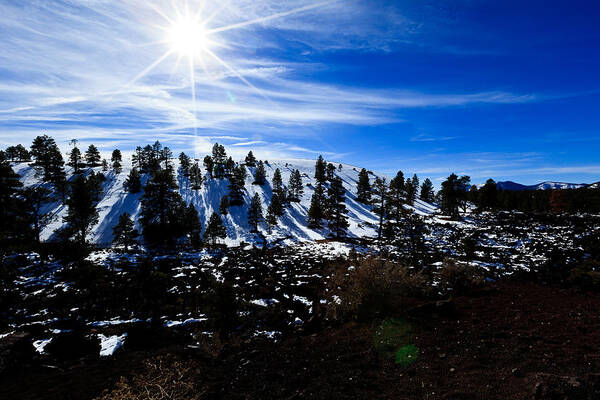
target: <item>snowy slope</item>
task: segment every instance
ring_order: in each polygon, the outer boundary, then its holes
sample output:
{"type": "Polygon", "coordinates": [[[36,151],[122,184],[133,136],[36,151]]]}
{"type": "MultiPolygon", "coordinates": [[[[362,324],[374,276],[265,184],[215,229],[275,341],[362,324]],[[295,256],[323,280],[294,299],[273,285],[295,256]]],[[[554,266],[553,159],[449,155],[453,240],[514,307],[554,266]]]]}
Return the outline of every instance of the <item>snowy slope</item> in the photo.
{"type": "MultiPolygon", "coordinates": [[[[264,186],[252,185],[254,168],[248,168],[245,192],[245,205],[229,207],[229,214],[223,217],[228,237],[226,241],[227,245],[236,245],[243,241],[250,243],[258,241],[256,234],[250,233],[247,220],[248,204],[256,192],[262,199],[263,212],[265,215],[272,193],[270,184],[275,169],[280,168],[284,185],[287,185],[291,172],[296,169],[300,171],[304,186],[304,193],[300,203],[291,203],[286,209],[277,226],[270,234],[265,223],[259,229],[270,239],[289,237],[295,241],[317,240],[327,238],[329,234],[328,228],[313,230],[307,227],[307,216],[314,185],[314,160],[292,159],[294,160],[271,160],[264,166],[267,173],[267,182],[264,186]]],[[[112,241],[112,228],[117,222],[120,215],[125,212],[131,214],[136,220],[141,210],[140,201],[142,194],[129,194],[122,187],[130,169],[130,160],[124,160],[124,169],[119,175],[110,171],[105,174],[107,178],[103,185],[103,193],[97,207],[99,214],[99,222],[94,228],[90,237],[96,244],[107,245],[112,241]]],[[[378,217],[371,211],[371,207],[358,202],[356,198],[356,187],[360,168],[342,164],[342,170],[336,169],[336,174],[341,178],[346,189],[346,203],[349,222],[348,237],[375,237],[378,217]]],[[[176,177],[181,195],[186,203],[194,203],[204,227],[213,211],[218,212],[221,197],[228,193],[228,179],[207,179],[200,190],[196,191],[191,189],[188,179],[177,173],[176,177]]],[[[67,210],[58,201],[47,206],[54,213],[55,219],[42,233],[43,241],[52,238],[53,232],[63,224],[62,219],[67,210]]],[[[13,169],[21,175],[24,186],[39,185],[40,181],[35,175],[35,171],[26,164],[16,164],[13,169]]],[[[435,206],[416,200],[414,210],[421,215],[429,215],[436,211],[435,206]]],[[[72,170],[67,168],[67,176],[72,177],[72,170]]],[[[149,178],[144,175],[142,183],[149,178]]],[[[102,171],[99,166],[95,171],[102,171]]],[[[376,178],[372,175],[371,182],[376,178]]],[[[174,160],[176,167],[178,163],[174,160]]]]}

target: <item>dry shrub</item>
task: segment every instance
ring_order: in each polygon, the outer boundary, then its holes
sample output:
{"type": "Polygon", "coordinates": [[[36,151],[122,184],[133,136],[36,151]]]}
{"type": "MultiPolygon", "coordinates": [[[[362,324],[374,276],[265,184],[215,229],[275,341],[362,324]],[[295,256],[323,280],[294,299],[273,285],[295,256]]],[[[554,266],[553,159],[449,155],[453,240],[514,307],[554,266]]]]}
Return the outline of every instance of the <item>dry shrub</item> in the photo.
{"type": "Polygon", "coordinates": [[[430,286],[422,273],[412,272],[403,266],[392,262],[371,257],[361,260],[353,269],[344,264],[337,266],[328,284],[328,303],[326,313],[328,318],[333,320],[350,319],[365,319],[385,315],[396,314],[405,308],[407,298],[423,296],[430,286]]]}
{"type": "Polygon", "coordinates": [[[483,286],[485,282],[482,270],[477,267],[458,262],[452,259],[446,258],[439,272],[440,288],[445,292],[459,295],[462,294],[466,294],[483,286]]]}
{"type": "Polygon", "coordinates": [[[141,373],[135,375],[130,379],[123,378],[118,382],[113,390],[102,395],[98,400],[161,400],[165,399],[174,400],[197,400],[202,398],[204,394],[203,390],[194,383],[198,380],[193,376],[197,373],[192,361],[185,361],[177,360],[172,357],[163,356],[151,360],[147,360],[144,369],[141,373]]]}

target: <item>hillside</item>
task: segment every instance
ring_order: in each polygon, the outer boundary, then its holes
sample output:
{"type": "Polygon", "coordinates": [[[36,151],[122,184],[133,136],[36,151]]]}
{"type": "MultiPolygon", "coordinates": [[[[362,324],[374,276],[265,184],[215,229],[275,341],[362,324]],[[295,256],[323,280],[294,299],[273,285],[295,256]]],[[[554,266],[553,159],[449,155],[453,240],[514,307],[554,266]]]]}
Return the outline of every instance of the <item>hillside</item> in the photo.
{"type": "Polygon", "coordinates": [[[524,190],[541,190],[564,189],[577,189],[591,186],[587,184],[581,184],[561,182],[547,181],[532,185],[525,185],[521,184],[511,181],[502,181],[497,183],[497,187],[503,190],[523,191],[524,190]]]}
{"type": "MultiPolygon", "coordinates": [[[[317,240],[327,238],[330,232],[327,228],[314,230],[307,227],[307,217],[311,197],[314,191],[314,160],[292,159],[288,160],[271,160],[265,166],[268,181],[262,186],[252,184],[254,168],[247,167],[248,172],[244,196],[245,204],[241,206],[231,206],[228,214],[222,218],[227,230],[226,245],[237,245],[242,242],[252,243],[258,240],[257,235],[251,233],[247,222],[248,204],[256,192],[262,199],[263,212],[265,212],[272,196],[270,183],[275,169],[280,168],[284,185],[288,183],[291,172],[297,169],[301,172],[304,189],[303,197],[299,203],[291,203],[286,209],[277,226],[269,233],[265,224],[261,225],[261,232],[270,240],[284,238],[288,241],[298,241],[317,240]]],[[[112,229],[121,214],[126,212],[132,215],[136,220],[141,210],[140,201],[143,193],[133,194],[124,191],[123,184],[129,173],[131,164],[130,159],[125,159],[123,170],[119,175],[110,170],[104,173],[107,179],[103,184],[103,192],[97,206],[99,214],[99,221],[92,231],[89,239],[99,245],[109,245],[112,239],[112,229]]],[[[346,192],[346,203],[349,226],[348,237],[375,237],[378,218],[372,211],[371,207],[358,202],[356,198],[356,189],[360,168],[342,163],[342,169],[337,168],[336,173],[343,181],[346,192]]],[[[221,196],[228,194],[228,179],[211,179],[207,177],[200,190],[192,190],[188,179],[178,173],[177,178],[180,193],[187,204],[192,203],[198,212],[204,227],[213,211],[218,212],[221,196]]],[[[55,215],[54,221],[42,231],[42,240],[48,240],[52,238],[55,231],[63,225],[63,218],[66,213],[66,207],[59,202],[47,204],[45,212],[50,211],[55,215]]],[[[35,175],[35,170],[26,163],[14,164],[14,169],[20,176],[25,186],[37,185],[41,182],[35,175]]],[[[421,215],[429,215],[435,211],[435,206],[416,199],[414,210],[421,215]]],[[[72,178],[72,168],[66,168],[68,178],[72,178]]],[[[93,171],[102,172],[102,167],[95,167],[93,171]]],[[[142,176],[142,184],[147,180],[149,176],[142,176]]],[[[179,161],[173,160],[177,170],[179,161]]],[[[371,181],[376,177],[371,174],[371,181]]]]}

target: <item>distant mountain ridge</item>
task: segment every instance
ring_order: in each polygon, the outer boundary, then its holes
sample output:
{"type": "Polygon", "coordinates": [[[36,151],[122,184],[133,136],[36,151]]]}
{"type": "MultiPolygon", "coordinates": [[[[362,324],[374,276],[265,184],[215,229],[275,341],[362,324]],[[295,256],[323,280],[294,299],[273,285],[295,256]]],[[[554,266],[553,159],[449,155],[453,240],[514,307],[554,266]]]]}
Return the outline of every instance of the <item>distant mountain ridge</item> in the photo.
{"type": "Polygon", "coordinates": [[[497,187],[503,190],[525,191],[526,190],[540,190],[563,189],[575,189],[589,187],[591,188],[600,187],[600,183],[591,184],[581,183],[580,184],[574,183],[547,181],[532,185],[525,185],[521,184],[511,181],[502,181],[497,183],[497,187]]]}

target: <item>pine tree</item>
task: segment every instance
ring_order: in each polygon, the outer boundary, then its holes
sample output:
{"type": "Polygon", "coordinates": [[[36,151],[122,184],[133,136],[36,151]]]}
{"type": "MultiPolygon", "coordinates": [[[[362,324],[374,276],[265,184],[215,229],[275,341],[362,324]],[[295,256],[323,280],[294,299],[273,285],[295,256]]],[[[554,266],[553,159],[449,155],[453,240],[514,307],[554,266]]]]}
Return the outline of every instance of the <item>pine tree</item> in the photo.
{"type": "Polygon", "coordinates": [[[139,193],[141,190],[141,178],[137,168],[133,167],[130,172],[123,185],[126,190],[130,193],[139,193]]]}
{"type": "Polygon", "coordinates": [[[283,183],[281,173],[279,169],[277,168],[274,172],[272,180],[272,191],[273,193],[278,195],[279,199],[281,200],[285,199],[285,188],[283,187],[283,183]]]}
{"type": "Polygon", "coordinates": [[[258,232],[258,225],[263,219],[263,212],[262,208],[261,199],[258,193],[255,193],[251,201],[251,203],[248,209],[248,223],[251,228],[251,232],[258,232]]]}
{"type": "Polygon", "coordinates": [[[211,156],[208,155],[204,157],[203,163],[207,172],[208,172],[210,178],[213,178],[213,174],[214,164],[213,160],[211,156]]]}
{"type": "Polygon", "coordinates": [[[109,167],[108,161],[105,159],[103,159],[102,162],[102,171],[104,172],[108,171],[109,167]]]}
{"type": "Polygon", "coordinates": [[[264,185],[266,182],[266,174],[263,162],[259,161],[257,165],[256,169],[254,173],[254,180],[253,184],[260,185],[264,185]]]}
{"type": "Polygon", "coordinates": [[[124,213],[119,216],[118,224],[113,227],[113,237],[112,244],[118,246],[123,246],[127,252],[131,246],[136,245],[136,239],[139,235],[139,233],[134,227],[134,222],[131,218],[130,214],[124,213]]]}
{"type": "Polygon", "coordinates": [[[189,172],[189,179],[191,184],[192,190],[200,190],[202,186],[203,179],[202,172],[198,164],[199,163],[195,163],[190,167],[189,172]]]}
{"type": "Polygon", "coordinates": [[[271,196],[271,201],[268,208],[268,212],[270,210],[276,217],[280,217],[284,215],[284,210],[282,202],[279,196],[275,193],[271,196]]]}
{"type": "Polygon", "coordinates": [[[113,151],[111,155],[111,159],[112,169],[114,170],[115,174],[120,174],[122,170],[122,155],[120,150],[118,149],[113,150],[113,151]]]}
{"type": "Polygon", "coordinates": [[[4,152],[0,150],[0,244],[4,246],[15,240],[18,235],[21,223],[19,216],[23,205],[17,195],[21,187],[23,186],[19,179],[19,175],[15,173],[4,152]]]}
{"type": "Polygon", "coordinates": [[[185,217],[186,229],[188,234],[190,245],[193,249],[199,249],[202,245],[201,235],[202,233],[202,227],[200,219],[196,209],[191,202],[187,207],[185,211],[185,217]]]}
{"type": "Polygon", "coordinates": [[[407,204],[412,205],[413,205],[417,195],[419,184],[419,180],[416,174],[414,174],[413,178],[406,181],[405,186],[406,196],[406,200],[407,204]]]}
{"type": "Polygon", "coordinates": [[[213,172],[214,177],[218,179],[225,177],[225,166],[227,158],[226,152],[224,146],[215,143],[212,150],[213,172]]]}
{"type": "Polygon", "coordinates": [[[344,236],[349,225],[347,219],[345,201],[345,189],[341,178],[335,177],[331,182],[328,192],[328,209],[327,216],[329,228],[336,238],[344,236]]]}
{"type": "Polygon", "coordinates": [[[230,206],[238,206],[244,204],[243,196],[243,192],[245,184],[246,172],[245,166],[241,165],[235,168],[233,176],[231,178],[228,186],[229,190],[228,198],[230,206]]]}
{"type": "Polygon", "coordinates": [[[98,150],[95,145],[91,144],[90,144],[85,154],[85,158],[86,162],[89,167],[96,167],[100,165],[101,156],[98,150]]]}
{"type": "Polygon", "coordinates": [[[332,163],[328,163],[327,166],[326,170],[326,174],[327,180],[331,182],[334,179],[335,175],[336,168],[335,167],[332,163]]]}
{"type": "Polygon", "coordinates": [[[56,186],[65,180],[64,161],[59,149],[54,140],[54,139],[46,135],[41,136],[37,136],[34,140],[31,147],[31,155],[34,159],[32,166],[39,172],[43,172],[43,180],[46,182],[52,182],[56,186]]]}
{"type": "Polygon", "coordinates": [[[76,147],[75,146],[69,154],[69,162],[67,165],[71,166],[73,169],[75,174],[79,173],[82,165],[83,165],[81,151],[76,147]]]}
{"type": "Polygon", "coordinates": [[[267,209],[267,214],[265,219],[269,227],[269,230],[278,223],[278,218],[282,216],[284,212],[283,211],[283,206],[281,201],[276,193],[274,193],[271,198],[271,201],[267,209]]]}
{"type": "Polygon", "coordinates": [[[295,202],[299,202],[302,197],[304,189],[301,175],[298,169],[297,169],[291,173],[288,186],[288,198],[287,200],[295,202]]]}
{"type": "Polygon", "coordinates": [[[186,234],[185,226],[185,210],[186,206],[183,202],[181,196],[176,190],[178,187],[175,181],[172,170],[168,169],[156,171],[152,178],[145,186],[141,202],[141,217],[142,233],[146,241],[152,245],[164,245],[169,246],[176,240],[186,234]]]}
{"type": "Polygon", "coordinates": [[[357,194],[357,200],[363,204],[367,204],[370,202],[372,193],[371,192],[371,187],[369,179],[369,175],[365,168],[362,168],[358,175],[357,194]]]}
{"type": "Polygon", "coordinates": [[[314,177],[316,181],[323,184],[326,180],[326,163],[321,155],[319,155],[315,165],[315,173],[314,177]]]}
{"type": "Polygon", "coordinates": [[[39,245],[41,231],[54,220],[54,214],[50,211],[44,212],[46,204],[53,200],[52,194],[51,190],[42,186],[34,186],[25,188],[22,193],[24,199],[25,211],[28,216],[29,223],[31,224],[35,241],[39,245]]]}
{"type": "Polygon", "coordinates": [[[324,204],[325,200],[324,190],[321,183],[317,183],[317,185],[311,198],[311,202],[310,207],[308,211],[308,217],[307,219],[308,227],[312,229],[320,229],[322,226],[322,221],[325,216],[324,204]]]}
{"type": "Polygon", "coordinates": [[[220,201],[219,208],[219,213],[224,216],[228,214],[229,204],[229,199],[227,195],[223,195],[220,201]]]}
{"type": "Polygon", "coordinates": [[[179,156],[180,168],[182,173],[184,177],[189,177],[190,175],[191,160],[189,156],[188,156],[183,152],[181,152],[179,156]]]}
{"type": "Polygon", "coordinates": [[[496,182],[492,179],[488,179],[485,185],[479,191],[478,196],[479,207],[483,209],[494,209],[497,205],[497,199],[498,191],[496,182]]]}
{"type": "Polygon", "coordinates": [[[249,151],[248,155],[246,156],[245,161],[246,165],[250,167],[255,167],[257,159],[256,161],[256,159],[252,152],[253,151],[249,151]]]}
{"type": "Polygon", "coordinates": [[[67,213],[63,220],[67,225],[65,233],[70,237],[74,236],[77,242],[82,244],[86,242],[86,238],[92,228],[98,221],[98,213],[95,205],[93,193],[90,190],[90,184],[84,176],[78,175],[71,184],[71,193],[66,203],[68,208],[67,213]]]}
{"type": "Polygon", "coordinates": [[[213,212],[209,220],[209,222],[204,233],[204,237],[205,241],[213,245],[216,245],[218,239],[224,239],[227,237],[227,233],[221,218],[217,213],[213,212]]]}
{"type": "Polygon", "coordinates": [[[172,162],[173,154],[169,147],[164,147],[160,153],[160,160],[164,165],[164,169],[169,170],[173,170],[174,167],[172,162]]]}
{"type": "Polygon", "coordinates": [[[378,239],[381,240],[384,226],[384,222],[386,222],[387,214],[386,206],[387,202],[387,192],[386,179],[377,177],[374,183],[375,207],[373,211],[379,216],[378,239]]]}
{"type": "Polygon", "coordinates": [[[16,147],[17,155],[18,162],[23,162],[32,160],[29,152],[22,144],[18,144],[16,147]]]}
{"type": "Polygon", "coordinates": [[[434,201],[434,197],[435,195],[433,185],[430,179],[426,178],[421,186],[420,199],[426,202],[431,203],[434,201]]]}
{"type": "Polygon", "coordinates": [[[132,155],[132,168],[137,168],[141,171],[145,171],[144,164],[144,155],[143,150],[141,146],[137,146],[133,154],[132,155]]]}
{"type": "Polygon", "coordinates": [[[467,190],[470,184],[470,177],[466,176],[459,177],[453,173],[442,183],[440,192],[441,202],[441,211],[445,214],[450,216],[454,219],[458,219],[460,216],[458,207],[462,205],[465,209],[467,190]]]}
{"type": "Polygon", "coordinates": [[[17,161],[17,150],[16,146],[8,146],[4,152],[4,155],[7,161],[9,161],[13,162],[17,161]]]}
{"type": "Polygon", "coordinates": [[[231,177],[234,172],[234,171],[236,164],[233,159],[232,157],[229,157],[226,162],[225,167],[225,173],[228,178],[231,177]]]}
{"type": "Polygon", "coordinates": [[[393,216],[396,225],[400,223],[401,218],[404,211],[403,205],[404,189],[405,185],[404,176],[401,170],[396,175],[390,182],[388,190],[388,212],[393,216]]]}
{"type": "Polygon", "coordinates": [[[94,201],[99,201],[103,190],[102,184],[106,179],[103,173],[91,171],[87,178],[87,182],[89,190],[92,195],[94,201]]]}

